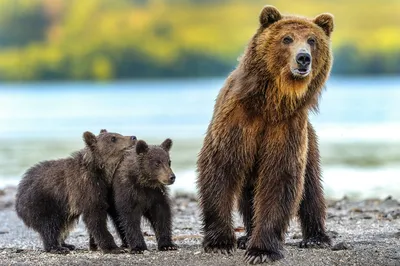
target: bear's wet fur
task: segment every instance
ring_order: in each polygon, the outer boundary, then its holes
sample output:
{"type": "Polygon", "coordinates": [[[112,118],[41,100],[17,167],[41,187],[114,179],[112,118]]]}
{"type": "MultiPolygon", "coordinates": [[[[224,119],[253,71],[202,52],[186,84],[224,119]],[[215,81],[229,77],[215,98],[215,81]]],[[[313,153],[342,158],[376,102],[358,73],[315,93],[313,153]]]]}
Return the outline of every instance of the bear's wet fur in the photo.
{"type": "Polygon", "coordinates": [[[119,232],[124,244],[129,246],[131,253],[142,253],[147,247],[140,226],[142,217],[147,219],[155,233],[159,251],[176,250],[177,246],[172,241],[172,222],[171,205],[167,185],[173,184],[175,180],[175,175],[171,169],[171,163],[169,153],[172,146],[172,141],[168,138],[160,145],[148,145],[144,140],[139,140],[136,145],[135,149],[128,151],[124,159],[116,171],[113,182],[113,190],[114,204],[122,230],[119,232]]]}
{"type": "Polygon", "coordinates": [[[303,235],[300,247],[327,246],[332,243],[325,230],[325,221],[326,209],[321,181],[320,159],[316,134],[308,118],[309,111],[317,111],[319,98],[330,71],[332,58],[330,44],[330,36],[333,29],[333,17],[329,14],[322,14],[312,19],[295,16],[283,16],[275,7],[265,6],[260,15],[260,27],[250,41],[236,69],[228,77],[216,100],[214,111],[197,163],[199,198],[202,215],[204,236],[203,245],[206,252],[232,253],[236,246],[246,249],[246,261],[253,264],[277,260],[283,258],[282,247],[290,219],[297,213],[300,219],[303,235]],[[238,206],[246,228],[246,235],[236,243],[233,227],[232,214],[235,199],[238,199],[238,206]]]}
{"type": "Polygon", "coordinates": [[[107,222],[108,194],[111,188],[113,174],[122,160],[126,150],[132,147],[136,142],[136,136],[125,136],[115,133],[110,133],[102,129],[98,137],[88,131],[83,134],[85,148],[72,154],[69,158],[45,161],[39,163],[27,170],[19,184],[16,199],[16,212],[26,225],[39,233],[42,239],[45,251],[56,253],[67,253],[75,247],[65,243],[65,239],[81,215],[88,230],[104,252],[118,253],[120,250],[115,243],[113,238],[107,228],[107,222]]]}

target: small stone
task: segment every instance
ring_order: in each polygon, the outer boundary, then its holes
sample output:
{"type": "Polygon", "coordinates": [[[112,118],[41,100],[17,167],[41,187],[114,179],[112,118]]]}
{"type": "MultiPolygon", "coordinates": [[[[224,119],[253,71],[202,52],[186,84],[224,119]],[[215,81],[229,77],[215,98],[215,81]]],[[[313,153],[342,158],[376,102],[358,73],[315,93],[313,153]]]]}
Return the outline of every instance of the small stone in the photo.
{"type": "Polygon", "coordinates": [[[351,247],[348,243],[344,242],[340,242],[338,243],[332,247],[333,252],[334,251],[345,250],[351,249],[351,247]]]}
{"type": "Polygon", "coordinates": [[[339,233],[335,231],[327,231],[327,234],[329,237],[334,239],[338,237],[339,233]]]}
{"type": "Polygon", "coordinates": [[[201,251],[198,251],[194,252],[194,256],[195,255],[201,254],[201,251]]]}
{"type": "Polygon", "coordinates": [[[302,237],[303,236],[299,233],[295,233],[292,237],[292,239],[301,239],[302,237]]]}

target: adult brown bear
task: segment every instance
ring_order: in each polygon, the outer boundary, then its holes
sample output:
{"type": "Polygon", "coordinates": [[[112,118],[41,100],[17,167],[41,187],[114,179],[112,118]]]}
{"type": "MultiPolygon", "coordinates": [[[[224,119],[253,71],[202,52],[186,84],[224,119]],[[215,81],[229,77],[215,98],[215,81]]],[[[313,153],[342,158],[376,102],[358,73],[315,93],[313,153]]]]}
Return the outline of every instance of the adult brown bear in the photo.
{"type": "Polygon", "coordinates": [[[329,14],[322,14],[312,19],[293,16],[282,16],[275,7],[265,6],[260,15],[260,26],[250,42],[238,66],[227,79],[217,98],[212,119],[198,159],[198,184],[203,223],[204,237],[203,246],[206,252],[231,253],[235,245],[235,237],[232,225],[232,210],[235,197],[239,200],[239,210],[243,217],[247,235],[239,239],[238,244],[240,248],[247,248],[246,260],[251,263],[259,263],[283,258],[282,247],[284,236],[291,218],[297,212],[300,218],[303,234],[302,247],[330,245],[331,241],[325,231],[325,216],[326,210],[320,178],[321,176],[317,138],[314,130],[308,118],[309,111],[317,111],[319,98],[324,84],[330,74],[331,62],[330,35],[333,29],[333,17],[329,14]]]}

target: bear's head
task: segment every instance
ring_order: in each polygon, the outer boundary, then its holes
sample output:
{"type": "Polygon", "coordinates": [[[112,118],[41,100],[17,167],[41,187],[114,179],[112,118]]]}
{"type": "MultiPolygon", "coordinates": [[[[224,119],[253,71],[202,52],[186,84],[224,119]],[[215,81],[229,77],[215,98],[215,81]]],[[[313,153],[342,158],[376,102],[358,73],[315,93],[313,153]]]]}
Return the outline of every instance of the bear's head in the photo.
{"type": "Polygon", "coordinates": [[[331,61],[330,36],[333,30],[333,16],[327,13],[319,15],[311,19],[295,16],[283,16],[274,6],[265,6],[261,12],[259,19],[260,23],[260,27],[254,37],[252,42],[254,56],[259,63],[258,68],[264,68],[265,73],[280,89],[284,95],[302,97],[313,82],[316,87],[321,87],[328,77],[331,66],[331,61]]]}
{"type": "Polygon", "coordinates": [[[136,144],[136,153],[138,157],[139,166],[141,174],[139,178],[143,179],[139,181],[144,185],[147,185],[153,187],[158,187],[166,185],[170,185],[174,183],[175,179],[175,175],[171,168],[171,162],[169,152],[172,146],[172,139],[167,139],[160,144],[162,145],[148,145],[144,140],[139,140],[136,144]]]}
{"type": "Polygon", "coordinates": [[[84,132],[83,137],[86,146],[84,155],[84,159],[87,164],[94,164],[96,168],[104,169],[108,172],[111,173],[115,171],[115,169],[122,160],[124,156],[126,150],[133,147],[136,143],[137,139],[135,136],[122,136],[121,134],[108,132],[104,129],[102,129],[97,137],[92,133],[88,131],[84,132]]]}

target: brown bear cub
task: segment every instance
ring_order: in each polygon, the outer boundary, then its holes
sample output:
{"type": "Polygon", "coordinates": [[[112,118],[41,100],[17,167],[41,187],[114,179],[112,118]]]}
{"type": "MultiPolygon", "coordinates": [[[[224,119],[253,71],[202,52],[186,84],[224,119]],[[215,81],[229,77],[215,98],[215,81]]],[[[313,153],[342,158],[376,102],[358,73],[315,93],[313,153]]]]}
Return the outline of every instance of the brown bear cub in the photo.
{"type": "Polygon", "coordinates": [[[332,243],[325,230],[325,220],[326,210],[321,182],[320,159],[316,134],[308,118],[309,111],[317,111],[319,97],[330,72],[331,62],[330,36],[333,29],[333,17],[329,14],[322,14],[312,19],[294,16],[284,16],[273,6],[265,6],[260,15],[260,26],[250,42],[238,66],[227,79],[217,98],[212,119],[207,131],[203,146],[198,159],[198,184],[204,234],[203,246],[206,252],[231,253],[235,247],[235,236],[232,224],[233,201],[238,198],[238,206],[244,222],[247,234],[238,241],[238,247],[247,249],[245,257],[247,262],[255,264],[283,258],[282,249],[285,234],[292,216],[298,214],[301,222],[303,237],[300,247],[324,246],[332,243]]]}
{"type": "Polygon", "coordinates": [[[28,227],[32,228],[40,234],[43,242],[45,251],[57,253],[68,253],[75,246],[66,244],[65,239],[81,214],[90,234],[93,235],[96,241],[104,252],[121,252],[107,228],[108,193],[111,188],[113,174],[122,160],[126,150],[132,147],[136,142],[136,136],[125,136],[115,133],[108,133],[105,129],[96,137],[92,132],[85,132],[83,136],[86,147],[79,151],[74,153],[68,158],[41,162],[29,169],[24,175],[18,187],[16,199],[16,210],[18,215],[28,227]]]}
{"type": "Polygon", "coordinates": [[[171,250],[176,250],[177,246],[172,241],[172,222],[170,202],[167,185],[173,184],[175,180],[175,176],[171,168],[171,163],[169,153],[172,146],[172,141],[167,139],[160,145],[148,145],[144,140],[139,140],[136,145],[135,149],[128,151],[124,159],[121,163],[115,174],[113,182],[113,192],[115,208],[117,213],[122,230],[118,230],[124,244],[128,244],[130,249],[131,253],[142,253],[147,247],[140,227],[142,216],[146,218],[150,223],[155,233],[158,245],[158,249],[162,251],[171,250]]]}

